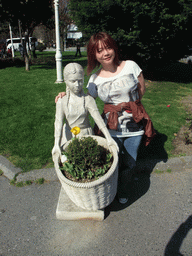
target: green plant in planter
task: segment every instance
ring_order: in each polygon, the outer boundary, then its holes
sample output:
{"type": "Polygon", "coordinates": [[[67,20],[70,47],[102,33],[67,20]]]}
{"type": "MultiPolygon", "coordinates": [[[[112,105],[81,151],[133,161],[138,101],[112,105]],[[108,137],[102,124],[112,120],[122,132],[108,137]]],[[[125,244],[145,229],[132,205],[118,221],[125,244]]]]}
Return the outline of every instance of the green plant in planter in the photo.
{"type": "Polygon", "coordinates": [[[105,148],[99,145],[97,141],[91,137],[85,137],[80,139],[75,137],[72,141],[68,146],[66,150],[61,153],[67,157],[67,161],[60,165],[60,168],[66,177],[75,181],[86,181],[84,180],[90,181],[94,180],[102,176],[107,172],[110,167],[112,163],[112,156],[110,152],[105,148]]]}

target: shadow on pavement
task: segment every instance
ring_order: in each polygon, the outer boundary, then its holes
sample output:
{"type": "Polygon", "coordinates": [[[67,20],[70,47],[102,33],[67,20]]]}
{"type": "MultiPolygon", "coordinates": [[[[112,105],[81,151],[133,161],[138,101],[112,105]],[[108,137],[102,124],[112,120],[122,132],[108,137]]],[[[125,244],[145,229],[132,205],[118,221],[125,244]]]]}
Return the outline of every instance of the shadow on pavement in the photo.
{"type": "Polygon", "coordinates": [[[139,148],[137,161],[146,160],[158,160],[163,161],[161,160],[167,161],[168,157],[168,155],[164,147],[165,142],[167,141],[167,137],[166,135],[161,133],[156,130],[155,129],[156,135],[153,139],[148,146],[143,146],[145,145],[141,142],[140,148],[139,148]]]}
{"type": "Polygon", "coordinates": [[[186,221],[180,225],[176,232],[173,235],[167,245],[165,249],[165,251],[164,256],[180,256],[184,255],[179,252],[179,251],[181,247],[183,241],[192,227],[192,215],[190,215],[186,221]]]}
{"type": "Polygon", "coordinates": [[[166,162],[168,160],[168,156],[166,151],[165,150],[164,145],[167,139],[167,135],[157,132],[159,131],[156,131],[156,135],[149,145],[146,147],[141,143],[140,149],[139,149],[137,165],[133,176],[132,182],[129,188],[128,189],[127,193],[129,200],[127,204],[123,205],[118,202],[117,197],[105,210],[105,217],[106,219],[109,215],[111,211],[119,211],[130,206],[131,205],[140,198],[144,195],[146,194],[149,189],[150,185],[150,175],[152,172],[157,163],[162,161],[166,162]]]}
{"type": "Polygon", "coordinates": [[[137,180],[133,180],[132,184],[131,185],[128,190],[128,199],[129,199],[127,203],[123,205],[118,202],[117,197],[115,199],[109,206],[105,208],[105,218],[107,218],[112,211],[119,211],[128,207],[131,205],[145,194],[146,194],[149,189],[150,185],[150,175],[146,174],[141,174],[137,175],[137,180]]]}

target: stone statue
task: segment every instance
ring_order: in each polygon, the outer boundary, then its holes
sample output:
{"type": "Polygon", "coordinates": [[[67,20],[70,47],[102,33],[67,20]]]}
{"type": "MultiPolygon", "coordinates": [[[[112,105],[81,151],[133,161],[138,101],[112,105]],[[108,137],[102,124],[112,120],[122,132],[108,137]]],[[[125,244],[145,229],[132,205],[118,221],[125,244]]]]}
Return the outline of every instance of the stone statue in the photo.
{"type": "Polygon", "coordinates": [[[84,78],[84,71],[81,65],[77,63],[69,63],[64,69],[64,80],[66,84],[66,94],[63,98],[59,98],[56,104],[55,127],[55,131],[54,135],[55,137],[55,141],[54,146],[52,152],[52,156],[58,152],[61,158],[61,150],[63,145],[74,136],[70,130],[74,127],[79,127],[82,131],[76,136],[81,137],[84,135],[92,135],[94,134],[91,126],[89,122],[89,112],[97,125],[104,135],[107,141],[109,147],[114,146],[118,149],[116,142],[112,138],[100,114],[94,99],[90,96],[85,94],[83,90],[84,78]],[[64,122],[64,117],[65,119],[65,125],[64,122]]]}

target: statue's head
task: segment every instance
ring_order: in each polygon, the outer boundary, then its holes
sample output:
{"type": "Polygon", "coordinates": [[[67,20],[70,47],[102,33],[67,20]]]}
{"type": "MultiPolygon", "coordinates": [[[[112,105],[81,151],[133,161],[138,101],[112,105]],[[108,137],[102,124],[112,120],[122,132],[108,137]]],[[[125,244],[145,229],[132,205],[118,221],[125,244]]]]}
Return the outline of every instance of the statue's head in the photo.
{"type": "Polygon", "coordinates": [[[66,65],[64,69],[64,80],[66,84],[66,85],[70,90],[73,93],[77,95],[79,95],[83,89],[84,81],[84,71],[81,65],[77,63],[70,63],[66,65]]]}

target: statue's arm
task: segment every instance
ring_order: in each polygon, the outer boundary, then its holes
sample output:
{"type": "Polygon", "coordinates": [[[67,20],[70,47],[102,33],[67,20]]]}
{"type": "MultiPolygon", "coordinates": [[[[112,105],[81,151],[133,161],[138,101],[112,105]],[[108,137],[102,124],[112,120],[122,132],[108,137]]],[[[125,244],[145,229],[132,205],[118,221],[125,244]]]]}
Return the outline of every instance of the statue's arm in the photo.
{"type": "Polygon", "coordinates": [[[62,105],[62,99],[59,99],[56,104],[56,110],[55,119],[54,128],[55,126],[54,135],[55,138],[54,147],[52,151],[52,155],[56,154],[57,152],[61,156],[60,142],[61,138],[62,131],[63,125],[64,115],[65,117],[64,109],[62,105]]]}
{"type": "Polygon", "coordinates": [[[101,116],[96,104],[95,100],[90,96],[89,95],[87,107],[89,112],[93,118],[95,122],[101,131],[104,135],[107,141],[109,147],[112,146],[114,146],[119,152],[119,149],[116,142],[113,139],[110,134],[102,117],[101,116]]]}

